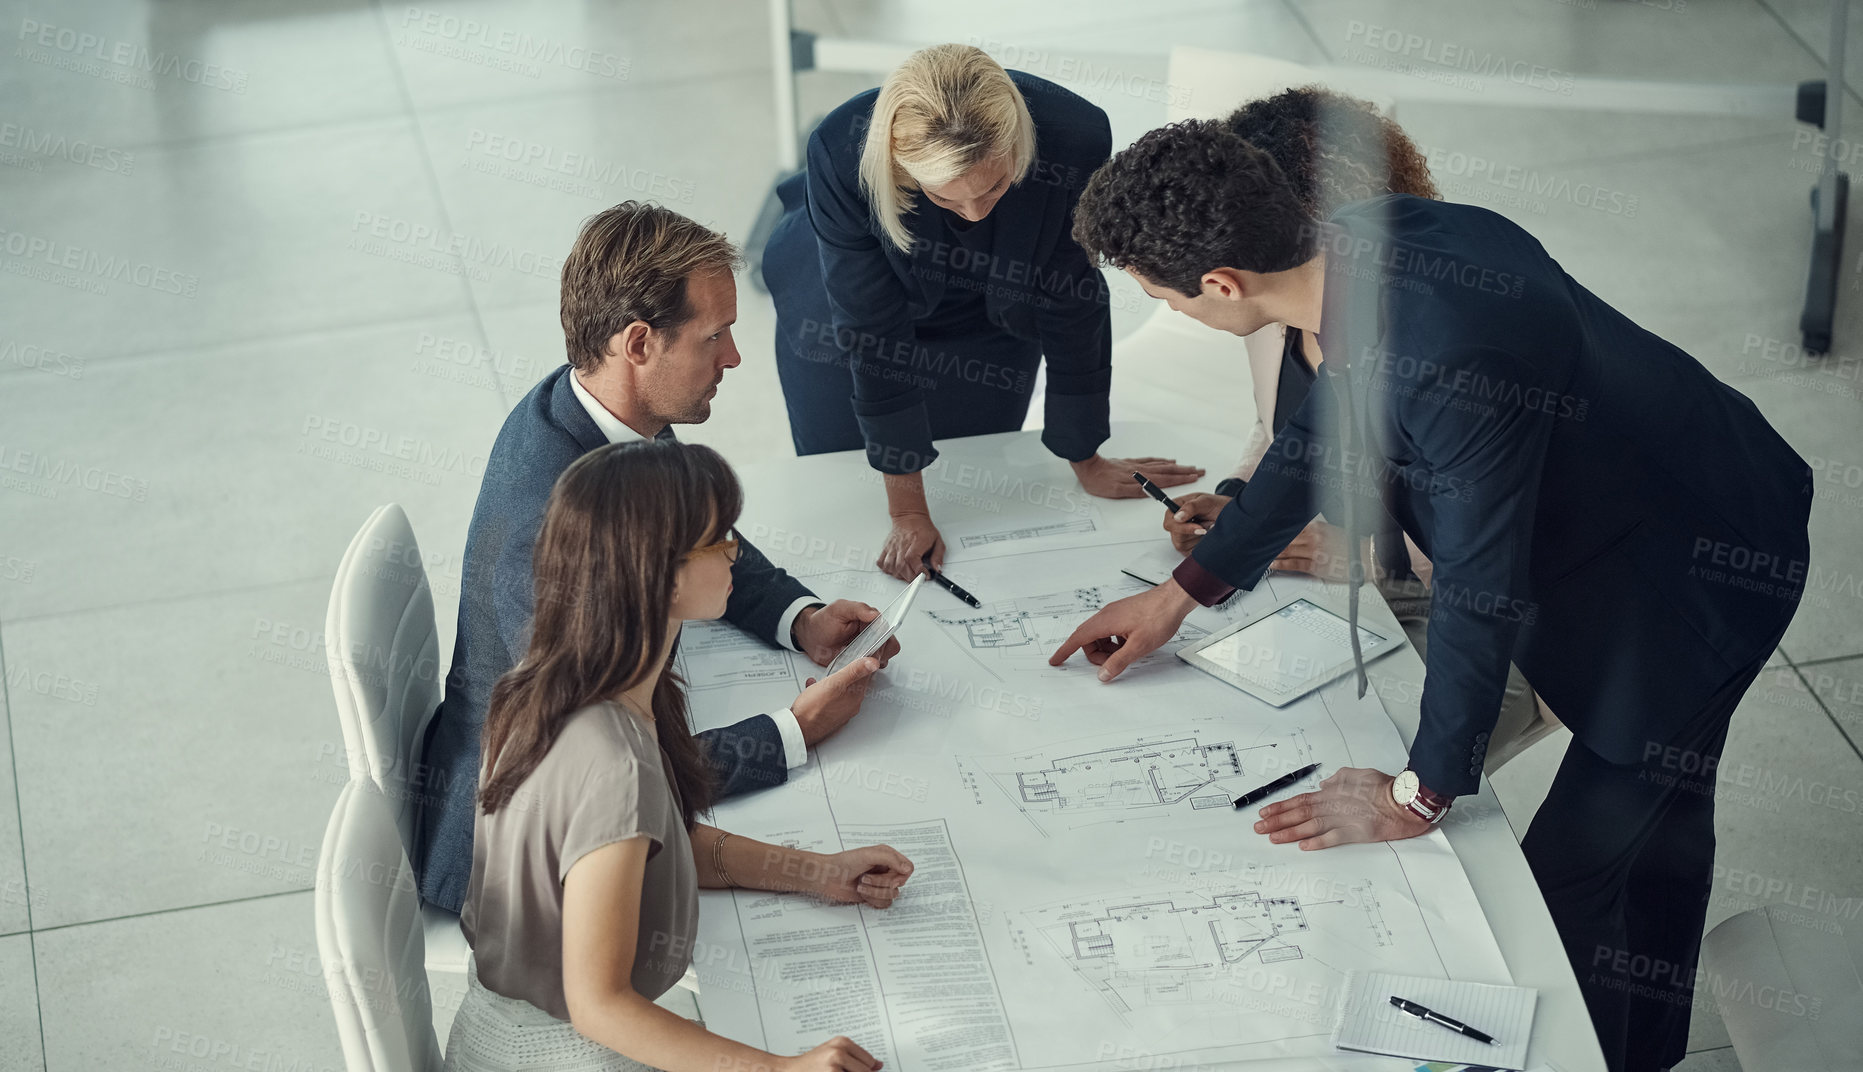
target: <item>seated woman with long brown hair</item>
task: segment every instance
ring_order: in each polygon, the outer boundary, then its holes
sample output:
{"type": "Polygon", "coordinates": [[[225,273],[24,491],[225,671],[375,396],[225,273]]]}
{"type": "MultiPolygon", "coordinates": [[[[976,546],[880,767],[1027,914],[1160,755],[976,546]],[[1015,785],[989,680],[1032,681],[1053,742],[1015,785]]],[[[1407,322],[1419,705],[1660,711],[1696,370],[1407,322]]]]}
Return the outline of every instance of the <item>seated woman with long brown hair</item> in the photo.
{"type": "Polygon", "coordinates": [[[867,1072],[881,1064],[852,1040],[837,1037],[800,1056],[777,1056],[730,1041],[653,1003],[687,971],[696,930],[699,888],[739,887],[809,893],[831,901],[889,907],[912,872],[912,863],[889,846],[869,846],[826,857],[732,835],[696,821],[711,802],[710,772],[690,732],[682,683],[667,661],[683,621],[719,618],[730,590],[741,492],[735,476],[717,453],[701,446],[647,440],[604,446],[580,458],[557,480],[535,552],[536,607],[527,654],[494,688],[485,727],[473,864],[461,923],[474,951],[468,994],[454,1022],[445,1057],[448,1069],[750,1069],[867,1072]]]}

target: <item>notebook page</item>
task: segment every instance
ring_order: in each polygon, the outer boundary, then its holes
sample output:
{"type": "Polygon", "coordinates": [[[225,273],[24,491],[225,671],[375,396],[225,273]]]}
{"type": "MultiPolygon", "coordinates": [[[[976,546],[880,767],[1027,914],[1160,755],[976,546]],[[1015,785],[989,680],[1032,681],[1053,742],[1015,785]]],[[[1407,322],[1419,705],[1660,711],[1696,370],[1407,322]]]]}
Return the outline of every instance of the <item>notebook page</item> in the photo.
{"type": "Polygon", "coordinates": [[[1338,1048],[1434,1061],[1449,1061],[1521,1070],[1525,1063],[1537,993],[1534,989],[1354,971],[1347,982],[1334,1043],[1338,1048]],[[1494,1036],[1494,1044],[1484,1043],[1444,1027],[1401,1012],[1388,1001],[1395,994],[1494,1036]]]}

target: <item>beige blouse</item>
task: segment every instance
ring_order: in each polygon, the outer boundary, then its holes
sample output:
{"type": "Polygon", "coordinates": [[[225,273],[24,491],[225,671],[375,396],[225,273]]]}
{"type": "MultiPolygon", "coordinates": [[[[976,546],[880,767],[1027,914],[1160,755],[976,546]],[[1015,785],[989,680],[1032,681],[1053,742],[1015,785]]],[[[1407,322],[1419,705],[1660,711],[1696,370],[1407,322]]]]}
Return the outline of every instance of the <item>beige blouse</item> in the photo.
{"type": "Polygon", "coordinates": [[[472,872],[461,918],[481,984],[493,992],[527,1001],[562,1020],[569,1020],[562,975],[563,882],[573,865],[588,852],[641,834],[650,839],[642,893],[632,985],[643,996],[655,1000],[681,978],[689,965],[697,921],[697,874],[672,774],[651,723],[613,703],[600,703],[573,713],[542,761],[498,812],[476,816],[472,872]]]}

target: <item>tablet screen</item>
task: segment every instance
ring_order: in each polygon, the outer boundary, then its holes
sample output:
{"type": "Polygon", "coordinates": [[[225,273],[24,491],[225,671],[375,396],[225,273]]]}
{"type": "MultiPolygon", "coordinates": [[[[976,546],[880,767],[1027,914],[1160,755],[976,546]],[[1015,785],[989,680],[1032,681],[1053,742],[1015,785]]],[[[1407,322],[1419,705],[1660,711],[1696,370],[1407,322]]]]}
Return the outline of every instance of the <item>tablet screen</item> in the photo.
{"type": "Polygon", "coordinates": [[[837,672],[861,658],[876,653],[905,621],[915,596],[925,579],[922,573],[882,612],[836,655],[828,669],[829,675],[837,672]]]}
{"type": "MultiPolygon", "coordinates": [[[[1305,599],[1298,599],[1261,619],[1197,649],[1196,654],[1208,663],[1268,694],[1282,696],[1298,693],[1315,680],[1326,676],[1351,658],[1346,618],[1305,599]]],[[[1394,640],[1360,625],[1358,630],[1362,655],[1367,659],[1391,646],[1394,640]]]]}

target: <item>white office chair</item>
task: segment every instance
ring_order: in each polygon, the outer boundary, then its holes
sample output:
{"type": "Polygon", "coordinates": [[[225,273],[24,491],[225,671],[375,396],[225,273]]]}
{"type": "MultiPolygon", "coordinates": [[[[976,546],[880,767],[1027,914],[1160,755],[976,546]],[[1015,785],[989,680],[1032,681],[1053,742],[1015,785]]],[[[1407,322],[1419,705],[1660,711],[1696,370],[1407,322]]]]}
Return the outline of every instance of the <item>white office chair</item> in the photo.
{"type": "Polygon", "coordinates": [[[1835,1072],[1863,1067],[1863,927],[1855,919],[1775,905],[1740,913],[1719,924],[1704,938],[1697,994],[1707,991],[1716,1000],[1733,1049],[1743,1068],[1835,1072]]]}
{"type": "Polygon", "coordinates": [[[347,783],[340,793],[321,848],[314,898],[318,948],[348,1072],[439,1072],[444,1054],[434,1030],[415,878],[397,831],[394,814],[374,782],[358,778],[347,783]]]}
{"type": "MultiPolygon", "coordinates": [[[[441,670],[433,602],[419,546],[404,511],[394,503],[378,508],[355,535],[338,568],[327,615],[325,637],[330,672],[352,780],[373,782],[384,796],[408,859],[414,859],[418,793],[437,791],[429,778],[418,777],[420,744],[441,697],[441,670]]],[[[463,995],[470,951],[455,914],[425,903],[421,907],[428,971],[451,976],[449,992],[463,995]]]]}

